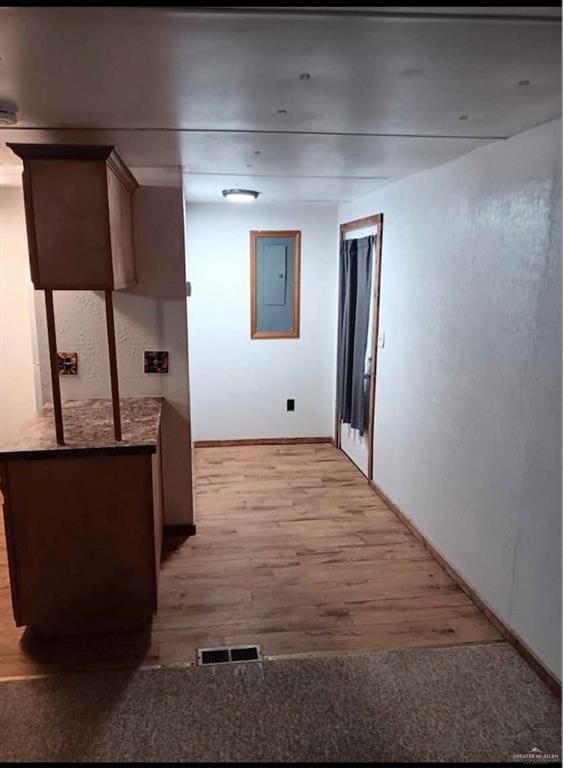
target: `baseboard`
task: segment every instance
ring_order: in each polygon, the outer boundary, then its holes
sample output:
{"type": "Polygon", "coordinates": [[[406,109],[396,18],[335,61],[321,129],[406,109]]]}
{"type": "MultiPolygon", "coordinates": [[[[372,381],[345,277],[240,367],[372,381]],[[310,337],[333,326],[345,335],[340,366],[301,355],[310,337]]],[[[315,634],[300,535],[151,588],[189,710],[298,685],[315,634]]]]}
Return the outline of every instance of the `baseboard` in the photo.
{"type": "Polygon", "coordinates": [[[541,678],[557,695],[561,698],[561,682],[544,664],[532,650],[504,620],[500,618],[492,608],[435,547],[420,530],[412,520],[372,481],[368,481],[372,489],[389,507],[423,545],[494,626],[502,637],[512,645],[517,651],[534,669],[541,678]]]}
{"type": "Polygon", "coordinates": [[[164,525],[163,532],[163,536],[182,536],[188,538],[188,537],[196,535],[196,525],[192,523],[188,524],[170,524],[164,525]]]}
{"type": "Polygon", "coordinates": [[[256,438],[228,440],[218,440],[194,441],[194,448],[217,447],[242,446],[288,444],[305,444],[328,443],[334,442],[332,437],[308,437],[286,438],[256,438]]]}

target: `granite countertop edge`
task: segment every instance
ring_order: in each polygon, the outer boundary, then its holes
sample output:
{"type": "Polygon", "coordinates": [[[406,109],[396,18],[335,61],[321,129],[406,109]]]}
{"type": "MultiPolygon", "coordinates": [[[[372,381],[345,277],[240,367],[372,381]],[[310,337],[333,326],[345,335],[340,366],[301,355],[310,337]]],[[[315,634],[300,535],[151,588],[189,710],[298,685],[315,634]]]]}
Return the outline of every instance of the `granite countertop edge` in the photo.
{"type": "Polygon", "coordinates": [[[120,399],[122,414],[123,442],[115,442],[106,432],[113,432],[111,400],[101,399],[67,401],[63,403],[63,424],[65,428],[65,437],[69,435],[69,442],[59,446],[54,441],[54,424],[51,406],[45,406],[28,424],[29,437],[25,434],[17,443],[0,448],[0,461],[24,460],[59,459],[75,457],[89,457],[156,453],[164,398],[156,396],[142,397],[120,399]],[[130,433],[138,423],[142,432],[138,439],[130,433]],[[88,424],[88,416],[94,412],[93,424],[88,424]],[[101,437],[95,433],[101,427],[103,433],[101,437]],[[139,422],[134,418],[140,413],[139,422]]]}
{"type": "Polygon", "coordinates": [[[62,459],[80,455],[81,456],[124,455],[149,453],[148,454],[156,453],[157,448],[155,443],[150,443],[146,444],[135,444],[111,445],[95,447],[69,446],[65,445],[58,447],[39,449],[22,449],[0,450],[0,461],[6,461],[22,459],[29,460],[38,460],[52,458],[58,458],[62,459]]]}

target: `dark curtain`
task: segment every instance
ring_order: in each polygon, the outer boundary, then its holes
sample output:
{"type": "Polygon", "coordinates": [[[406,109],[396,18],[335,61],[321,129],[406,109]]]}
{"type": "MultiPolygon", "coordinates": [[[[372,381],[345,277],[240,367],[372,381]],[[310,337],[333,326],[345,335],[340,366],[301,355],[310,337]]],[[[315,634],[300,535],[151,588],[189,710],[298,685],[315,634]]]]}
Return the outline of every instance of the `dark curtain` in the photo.
{"type": "Polygon", "coordinates": [[[364,435],[367,425],[369,407],[368,403],[369,377],[365,371],[365,363],[371,301],[371,284],[374,235],[362,238],[341,241],[340,254],[339,317],[337,362],[338,370],[337,403],[339,419],[364,435]]]}

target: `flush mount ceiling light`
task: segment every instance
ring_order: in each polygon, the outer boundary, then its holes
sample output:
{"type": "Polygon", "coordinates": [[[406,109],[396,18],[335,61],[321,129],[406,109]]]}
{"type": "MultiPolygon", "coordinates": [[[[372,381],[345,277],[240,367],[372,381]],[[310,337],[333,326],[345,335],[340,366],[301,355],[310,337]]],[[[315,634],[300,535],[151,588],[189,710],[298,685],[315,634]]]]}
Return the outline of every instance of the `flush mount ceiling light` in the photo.
{"type": "Polygon", "coordinates": [[[227,189],[222,191],[222,195],[229,201],[234,202],[250,202],[255,200],[259,197],[259,192],[254,190],[240,189],[227,189]]]}

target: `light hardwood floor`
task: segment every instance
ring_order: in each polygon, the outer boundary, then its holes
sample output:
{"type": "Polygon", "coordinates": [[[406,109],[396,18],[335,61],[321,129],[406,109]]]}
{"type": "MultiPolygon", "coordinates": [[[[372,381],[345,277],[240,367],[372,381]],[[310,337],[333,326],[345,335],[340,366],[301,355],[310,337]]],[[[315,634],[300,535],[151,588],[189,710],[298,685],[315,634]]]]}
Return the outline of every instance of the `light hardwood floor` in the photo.
{"type": "Polygon", "coordinates": [[[0,547],[0,677],[76,669],[92,669],[193,661],[197,647],[239,643],[260,643],[266,655],[452,645],[502,641],[498,632],[388,507],[369,487],[365,479],[344,455],[329,444],[202,448],[195,450],[197,535],[183,542],[167,542],[160,578],[159,609],[150,633],[54,643],[20,642],[22,631],[13,627],[3,538],[0,547]]]}

